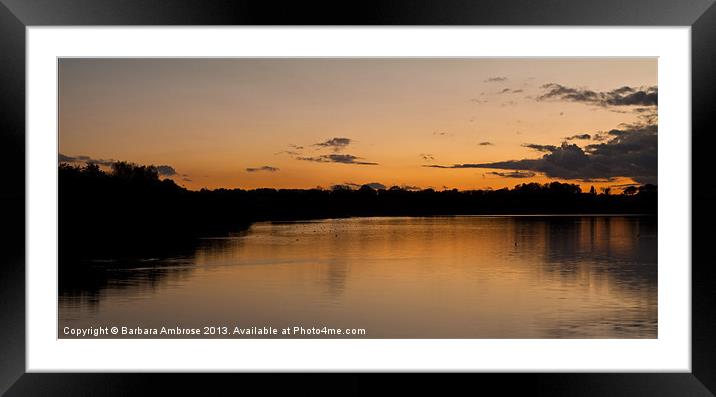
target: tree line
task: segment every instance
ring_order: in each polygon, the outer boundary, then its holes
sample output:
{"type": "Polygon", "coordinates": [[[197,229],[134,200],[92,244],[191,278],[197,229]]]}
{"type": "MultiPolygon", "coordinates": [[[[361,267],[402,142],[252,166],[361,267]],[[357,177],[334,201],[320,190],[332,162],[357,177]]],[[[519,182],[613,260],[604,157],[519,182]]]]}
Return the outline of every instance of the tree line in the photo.
{"type": "Polygon", "coordinates": [[[59,165],[59,222],[60,256],[117,250],[180,246],[189,240],[204,236],[218,236],[246,230],[251,223],[258,221],[278,221],[365,216],[414,216],[488,214],[588,214],[624,213],[657,214],[657,188],[653,185],[627,187],[621,194],[613,194],[608,190],[597,193],[595,189],[583,193],[579,185],[555,182],[545,184],[523,183],[511,189],[487,190],[408,190],[395,186],[385,189],[375,189],[367,184],[355,189],[340,185],[329,189],[220,189],[192,191],[177,185],[172,179],[161,179],[155,167],[115,161],[107,173],[94,163],[79,166],[63,163],[59,165]]]}

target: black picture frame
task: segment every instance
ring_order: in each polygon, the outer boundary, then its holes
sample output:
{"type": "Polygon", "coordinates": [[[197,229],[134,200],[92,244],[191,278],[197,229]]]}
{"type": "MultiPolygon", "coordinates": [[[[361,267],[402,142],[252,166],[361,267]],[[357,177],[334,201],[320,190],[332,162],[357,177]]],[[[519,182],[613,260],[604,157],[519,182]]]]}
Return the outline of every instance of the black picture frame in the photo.
{"type": "Polygon", "coordinates": [[[496,390],[503,394],[529,393],[555,395],[594,395],[707,396],[716,394],[716,269],[707,253],[715,217],[716,180],[709,176],[712,166],[708,163],[713,145],[713,108],[716,103],[716,7],[713,0],[521,0],[471,1],[467,0],[358,2],[287,2],[283,4],[267,1],[123,0],[0,0],[0,176],[0,248],[0,391],[9,396],[57,396],[154,394],[159,395],[235,395],[249,382],[272,394],[280,390],[304,394],[324,391],[345,393],[378,391],[404,394],[412,389],[444,393],[457,386],[478,392],[496,390]],[[565,373],[473,374],[434,381],[432,377],[398,375],[385,382],[386,375],[338,374],[317,379],[315,374],[285,374],[277,381],[274,374],[115,374],[26,373],[25,346],[25,79],[25,53],[26,27],[59,25],[433,25],[504,25],[635,26],[690,26],[692,66],[692,192],[692,371],[688,373],[565,373]]]}

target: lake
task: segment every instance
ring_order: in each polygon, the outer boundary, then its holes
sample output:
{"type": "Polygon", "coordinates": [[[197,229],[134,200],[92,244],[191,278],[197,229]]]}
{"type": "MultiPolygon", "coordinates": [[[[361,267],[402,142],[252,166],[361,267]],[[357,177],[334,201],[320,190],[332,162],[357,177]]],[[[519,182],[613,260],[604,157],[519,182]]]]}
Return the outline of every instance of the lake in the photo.
{"type": "MultiPolygon", "coordinates": [[[[360,338],[657,338],[657,218],[641,216],[454,216],[450,217],[385,217],[336,219],[296,222],[256,222],[247,231],[223,238],[200,239],[195,245],[168,256],[116,260],[108,259],[60,264],[58,337],[64,338],[63,327],[191,328],[218,327],[249,329],[256,327],[292,328],[365,329],[360,338]],[[62,277],[63,270],[69,268],[83,277],[62,277]]],[[[244,334],[210,334],[197,337],[248,337],[244,334]]],[[[287,337],[338,337],[321,335],[293,335],[287,337]]]]}

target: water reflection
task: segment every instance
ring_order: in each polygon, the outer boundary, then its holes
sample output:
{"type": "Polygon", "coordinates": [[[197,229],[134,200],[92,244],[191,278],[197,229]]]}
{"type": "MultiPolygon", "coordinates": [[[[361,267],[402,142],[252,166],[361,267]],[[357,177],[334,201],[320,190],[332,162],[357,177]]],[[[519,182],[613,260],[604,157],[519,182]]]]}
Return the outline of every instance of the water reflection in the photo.
{"type": "Polygon", "coordinates": [[[657,334],[657,253],[656,218],[642,217],[534,216],[506,217],[462,216],[415,218],[360,218],[299,222],[254,224],[248,232],[224,238],[202,240],[190,253],[162,259],[146,258],[140,261],[96,263],[65,263],[61,267],[60,298],[60,327],[124,324],[131,327],[230,325],[244,326],[366,328],[368,337],[379,338],[655,338],[657,334]],[[72,277],[85,272],[90,276],[72,277]]]}

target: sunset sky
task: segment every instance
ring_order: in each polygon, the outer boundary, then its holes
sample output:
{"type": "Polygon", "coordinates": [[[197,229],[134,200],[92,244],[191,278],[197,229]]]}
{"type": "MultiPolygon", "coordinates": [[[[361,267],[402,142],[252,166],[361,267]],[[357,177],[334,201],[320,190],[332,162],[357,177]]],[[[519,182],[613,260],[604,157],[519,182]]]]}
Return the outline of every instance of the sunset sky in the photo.
{"type": "Polygon", "coordinates": [[[578,183],[585,189],[657,182],[656,156],[657,64],[656,58],[504,59],[476,58],[385,58],[87,59],[68,58],[59,60],[59,121],[60,161],[79,163],[91,160],[105,165],[114,159],[159,166],[161,174],[190,189],[211,188],[314,188],[342,184],[471,189],[512,187],[518,183],[556,181],[578,183]]]}

